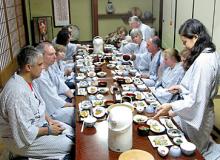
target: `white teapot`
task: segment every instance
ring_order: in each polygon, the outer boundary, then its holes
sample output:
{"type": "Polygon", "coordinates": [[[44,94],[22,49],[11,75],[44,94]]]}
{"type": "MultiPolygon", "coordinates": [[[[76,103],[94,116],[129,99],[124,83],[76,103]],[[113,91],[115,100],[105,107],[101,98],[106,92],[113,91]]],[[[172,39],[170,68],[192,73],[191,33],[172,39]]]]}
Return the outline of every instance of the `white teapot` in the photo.
{"type": "Polygon", "coordinates": [[[99,36],[97,36],[93,38],[93,41],[94,53],[103,53],[103,49],[104,43],[103,38],[99,36]]]}

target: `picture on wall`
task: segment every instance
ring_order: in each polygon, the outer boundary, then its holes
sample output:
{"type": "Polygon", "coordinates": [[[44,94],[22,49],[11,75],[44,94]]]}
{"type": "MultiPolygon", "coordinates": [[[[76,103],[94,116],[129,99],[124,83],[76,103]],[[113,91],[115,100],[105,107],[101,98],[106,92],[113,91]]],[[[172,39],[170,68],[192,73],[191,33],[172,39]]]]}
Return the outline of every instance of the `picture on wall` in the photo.
{"type": "Polygon", "coordinates": [[[55,27],[59,27],[67,25],[71,24],[70,23],[70,19],[69,4],[69,0],[52,0],[53,4],[52,2],[53,8],[53,13],[54,23],[55,27]]]}
{"type": "Polygon", "coordinates": [[[51,41],[53,38],[52,20],[52,17],[48,16],[44,16],[46,17],[33,17],[33,25],[34,33],[33,37],[34,41],[35,44],[45,41],[51,41]]]}

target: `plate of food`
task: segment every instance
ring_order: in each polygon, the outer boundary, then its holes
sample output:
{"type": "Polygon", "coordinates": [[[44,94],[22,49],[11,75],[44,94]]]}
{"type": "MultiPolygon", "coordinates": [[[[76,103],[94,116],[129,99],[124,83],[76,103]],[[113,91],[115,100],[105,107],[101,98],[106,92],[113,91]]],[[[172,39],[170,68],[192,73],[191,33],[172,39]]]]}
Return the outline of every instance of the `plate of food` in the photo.
{"type": "Polygon", "coordinates": [[[159,119],[162,124],[168,129],[177,129],[177,128],[174,124],[170,118],[166,117],[160,117],[159,119]]]}
{"type": "Polygon", "coordinates": [[[81,81],[78,83],[78,87],[83,87],[84,88],[89,86],[87,85],[89,85],[87,81],[81,81]]]}
{"type": "Polygon", "coordinates": [[[137,85],[143,84],[143,81],[139,78],[134,77],[133,80],[134,84],[137,85]]]}
{"type": "Polygon", "coordinates": [[[104,106],[105,104],[104,100],[92,100],[93,107],[94,105],[95,107],[98,106],[104,106]]]}
{"type": "Polygon", "coordinates": [[[98,71],[97,76],[102,77],[104,77],[108,74],[105,72],[99,72],[98,71]]]}
{"type": "Polygon", "coordinates": [[[91,101],[87,100],[85,100],[81,102],[81,108],[84,109],[88,109],[92,108],[92,104],[91,101]]]}
{"type": "Polygon", "coordinates": [[[113,69],[115,66],[115,64],[107,64],[107,66],[109,69],[113,69]]]}
{"type": "Polygon", "coordinates": [[[105,87],[100,87],[99,86],[98,91],[100,94],[104,94],[108,92],[109,90],[109,88],[105,87]]]}
{"type": "Polygon", "coordinates": [[[139,107],[137,106],[143,107],[147,107],[147,105],[145,101],[134,101],[133,104],[135,107],[139,107]]]}
{"type": "Polygon", "coordinates": [[[186,138],[183,136],[179,137],[177,137],[173,138],[173,142],[177,145],[181,145],[183,142],[187,142],[186,138]]]}
{"type": "Polygon", "coordinates": [[[99,67],[103,65],[105,63],[101,62],[95,62],[94,65],[99,67]]]}
{"type": "Polygon", "coordinates": [[[97,74],[93,71],[91,71],[86,74],[90,77],[95,77],[96,75],[97,74]]]}
{"type": "Polygon", "coordinates": [[[123,70],[127,67],[124,65],[118,65],[115,67],[119,70],[123,70]]]}
{"type": "Polygon", "coordinates": [[[89,113],[89,111],[87,110],[84,110],[80,111],[80,117],[84,118],[88,117],[89,113]]]}
{"type": "Polygon", "coordinates": [[[165,127],[162,125],[156,120],[149,120],[148,119],[147,124],[150,125],[151,132],[152,131],[155,133],[161,133],[165,131],[165,127]]]}
{"type": "Polygon", "coordinates": [[[133,120],[134,122],[140,124],[138,123],[143,123],[147,122],[148,118],[147,116],[136,114],[133,118],[133,120]]]}
{"type": "Polygon", "coordinates": [[[83,96],[87,95],[86,89],[84,88],[78,88],[77,91],[77,95],[80,96],[82,95],[83,96]]]}
{"type": "Polygon", "coordinates": [[[141,92],[137,91],[133,93],[137,96],[134,97],[138,100],[142,100],[146,98],[145,97],[141,92]]]}
{"type": "Polygon", "coordinates": [[[98,91],[97,87],[93,86],[89,86],[91,87],[87,87],[87,90],[89,94],[94,94],[98,91]]]}
{"type": "Polygon", "coordinates": [[[156,135],[148,136],[149,139],[153,147],[165,146],[169,146],[173,145],[169,138],[166,134],[162,134],[164,135],[156,135]]]}
{"type": "Polygon", "coordinates": [[[106,112],[106,109],[103,107],[98,106],[94,108],[93,109],[93,116],[97,118],[100,118],[104,116],[106,112]]]}
{"type": "Polygon", "coordinates": [[[125,83],[129,84],[133,82],[133,80],[129,77],[124,77],[125,81],[125,83]]]}
{"type": "Polygon", "coordinates": [[[178,129],[169,129],[167,132],[168,136],[172,138],[177,137],[179,137],[183,135],[183,132],[178,129]]]}

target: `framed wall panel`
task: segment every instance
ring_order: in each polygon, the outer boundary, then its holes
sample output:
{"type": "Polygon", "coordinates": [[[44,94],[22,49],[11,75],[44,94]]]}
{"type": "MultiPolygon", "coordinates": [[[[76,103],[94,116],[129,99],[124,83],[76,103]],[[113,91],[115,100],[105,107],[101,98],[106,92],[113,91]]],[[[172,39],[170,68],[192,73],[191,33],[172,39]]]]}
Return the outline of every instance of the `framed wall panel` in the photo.
{"type": "Polygon", "coordinates": [[[40,42],[47,41],[49,41],[53,39],[52,34],[53,36],[52,21],[52,17],[50,16],[46,16],[44,17],[33,17],[33,22],[34,38],[34,43],[36,44],[40,42]]]}
{"type": "Polygon", "coordinates": [[[53,7],[53,11],[54,23],[55,27],[61,27],[59,26],[69,25],[70,23],[70,19],[69,4],[69,0],[52,0],[53,7]]]}

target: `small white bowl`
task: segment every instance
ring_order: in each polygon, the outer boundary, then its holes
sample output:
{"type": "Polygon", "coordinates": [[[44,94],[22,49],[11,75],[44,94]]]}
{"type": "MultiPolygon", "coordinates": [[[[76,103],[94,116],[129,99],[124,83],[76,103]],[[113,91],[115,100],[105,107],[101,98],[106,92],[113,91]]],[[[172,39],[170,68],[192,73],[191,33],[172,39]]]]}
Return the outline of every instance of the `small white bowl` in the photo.
{"type": "Polygon", "coordinates": [[[145,108],[141,106],[137,106],[136,109],[138,113],[142,113],[143,112],[145,108]]]}
{"type": "Polygon", "coordinates": [[[93,127],[95,124],[97,120],[95,117],[89,116],[88,117],[84,119],[85,126],[88,127],[93,127]]]}
{"type": "Polygon", "coordinates": [[[195,152],[196,148],[196,145],[190,142],[183,142],[180,146],[180,147],[182,151],[185,155],[191,155],[195,152]]]}
{"type": "Polygon", "coordinates": [[[159,146],[157,149],[158,152],[160,156],[164,157],[168,154],[169,150],[168,147],[164,146],[159,146]]]}

